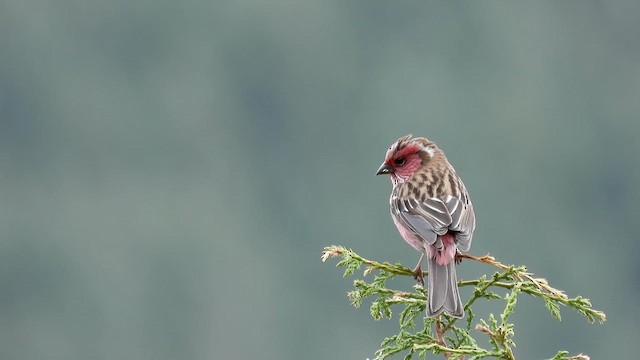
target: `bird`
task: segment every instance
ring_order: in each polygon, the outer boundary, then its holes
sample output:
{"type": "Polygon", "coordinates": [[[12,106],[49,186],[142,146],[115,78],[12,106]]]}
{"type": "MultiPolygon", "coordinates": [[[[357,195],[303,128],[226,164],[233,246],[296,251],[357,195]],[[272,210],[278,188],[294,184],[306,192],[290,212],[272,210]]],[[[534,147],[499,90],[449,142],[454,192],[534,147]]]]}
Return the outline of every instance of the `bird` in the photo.
{"type": "Polygon", "coordinates": [[[414,271],[416,279],[424,285],[421,267],[423,257],[427,258],[428,272],[426,313],[430,318],[445,312],[454,318],[464,318],[464,311],[457,283],[456,266],[458,262],[457,253],[469,251],[476,224],[475,214],[467,189],[441,149],[433,142],[423,137],[414,137],[410,134],[400,138],[390,146],[386,153],[384,160],[375,175],[391,175],[392,190],[389,200],[391,216],[396,227],[403,239],[412,247],[422,254],[414,271]]]}

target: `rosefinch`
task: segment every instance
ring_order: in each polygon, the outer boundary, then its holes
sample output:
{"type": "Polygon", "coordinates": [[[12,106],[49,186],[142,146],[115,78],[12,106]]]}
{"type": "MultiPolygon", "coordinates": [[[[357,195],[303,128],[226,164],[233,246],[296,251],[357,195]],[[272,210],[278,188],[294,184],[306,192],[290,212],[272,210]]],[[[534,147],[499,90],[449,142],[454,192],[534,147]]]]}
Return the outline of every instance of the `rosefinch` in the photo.
{"type": "Polygon", "coordinates": [[[475,226],[475,214],[466,188],[440,148],[434,143],[425,138],[415,137],[410,134],[397,140],[386,152],[385,160],[377,171],[377,175],[390,174],[393,187],[390,198],[390,205],[392,218],[400,234],[406,242],[422,254],[415,270],[416,276],[422,283],[421,260],[426,255],[428,263],[428,293],[427,316],[435,316],[444,311],[452,316],[460,318],[465,315],[457,284],[455,256],[458,250],[469,251],[475,226]]]}

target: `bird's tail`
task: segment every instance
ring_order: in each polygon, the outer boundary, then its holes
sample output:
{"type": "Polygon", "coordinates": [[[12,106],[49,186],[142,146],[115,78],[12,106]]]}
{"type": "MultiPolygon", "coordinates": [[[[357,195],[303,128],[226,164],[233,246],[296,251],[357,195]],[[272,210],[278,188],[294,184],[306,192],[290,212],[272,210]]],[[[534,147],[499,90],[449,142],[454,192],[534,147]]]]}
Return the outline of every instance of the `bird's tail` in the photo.
{"type": "Polygon", "coordinates": [[[428,294],[427,315],[431,317],[439,314],[444,311],[453,317],[460,318],[464,317],[464,311],[457,284],[456,265],[454,259],[445,265],[439,265],[434,258],[428,257],[428,294]]]}

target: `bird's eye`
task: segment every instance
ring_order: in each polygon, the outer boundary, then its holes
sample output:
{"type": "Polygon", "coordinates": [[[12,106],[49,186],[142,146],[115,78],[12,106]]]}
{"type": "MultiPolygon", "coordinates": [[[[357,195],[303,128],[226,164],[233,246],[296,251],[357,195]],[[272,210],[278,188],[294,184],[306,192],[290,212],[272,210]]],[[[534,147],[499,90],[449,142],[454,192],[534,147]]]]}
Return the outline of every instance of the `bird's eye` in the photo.
{"type": "Polygon", "coordinates": [[[394,159],[394,164],[398,166],[400,166],[404,165],[405,161],[405,158],[401,157],[402,158],[398,158],[394,159]]]}

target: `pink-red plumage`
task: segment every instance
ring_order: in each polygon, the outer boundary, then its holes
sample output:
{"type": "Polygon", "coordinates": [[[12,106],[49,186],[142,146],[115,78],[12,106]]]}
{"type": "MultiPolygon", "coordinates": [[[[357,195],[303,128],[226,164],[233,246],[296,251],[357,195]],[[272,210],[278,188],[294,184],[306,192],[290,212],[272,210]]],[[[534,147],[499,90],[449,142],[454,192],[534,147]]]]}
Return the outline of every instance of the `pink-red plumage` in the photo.
{"type": "Polygon", "coordinates": [[[451,232],[447,232],[447,233],[439,237],[442,241],[443,245],[441,250],[436,249],[434,246],[427,246],[427,256],[430,258],[434,258],[438,265],[447,265],[453,261],[454,261],[457,248],[455,241],[455,237],[451,232]]]}
{"type": "Polygon", "coordinates": [[[383,163],[376,174],[390,174],[393,186],[390,198],[390,205],[393,221],[404,240],[410,245],[427,257],[429,274],[428,281],[429,301],[427,305],[427,314],[432,317],[444,311],[453,316],[458,317],[464,316],[464,310],[459,295],[455,270],[455,255],[458,250],[469,251],[475,224],[475,215],[466,188],[441,150],[432,142],[424,138],[408,135],[399,139],[388,149],[383,163]]]}

